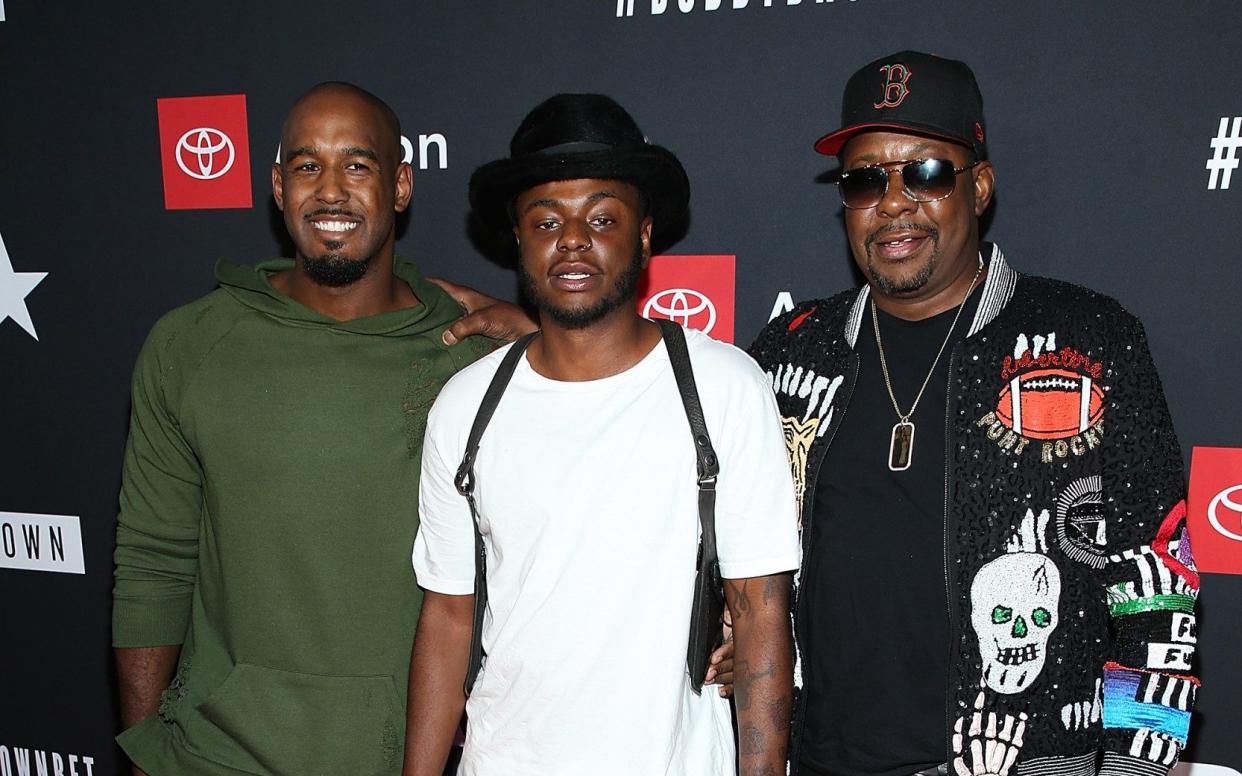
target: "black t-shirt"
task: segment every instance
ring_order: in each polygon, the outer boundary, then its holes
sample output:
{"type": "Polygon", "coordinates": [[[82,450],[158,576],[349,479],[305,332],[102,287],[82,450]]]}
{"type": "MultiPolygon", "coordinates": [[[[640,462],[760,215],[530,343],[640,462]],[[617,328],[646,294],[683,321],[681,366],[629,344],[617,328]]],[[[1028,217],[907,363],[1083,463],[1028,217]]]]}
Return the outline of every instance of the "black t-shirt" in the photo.
{"type": "MultiPolygon", "coordinates": [[[[945,762],[949,632],[943,544],[944,534],[947,379],[951,349],[966,336],[981,294],[981,284],[971,295],[911,419],[915,425],[911,466],[901,473],[889,470],[890,438],[898,418],[886,390],[869,310],[865,316],[855,348],[860,360],[856,384],[818,474],[813,504],[811,561],[801,581],[807,637],[802,649],[807,711],[799,759],[831,776],[901,776],[945,762]]],[[[876,310],[893,389],[902,411],[909,409],[955,316],[957,307],[924,321],[905,321],[876,310]]]]}

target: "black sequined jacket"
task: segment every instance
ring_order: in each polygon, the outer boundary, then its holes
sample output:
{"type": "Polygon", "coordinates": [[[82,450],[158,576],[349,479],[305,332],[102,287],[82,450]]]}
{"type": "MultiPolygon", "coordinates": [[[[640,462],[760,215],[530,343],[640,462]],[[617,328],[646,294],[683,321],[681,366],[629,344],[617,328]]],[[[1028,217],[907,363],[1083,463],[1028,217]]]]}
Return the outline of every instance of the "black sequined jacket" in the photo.
{"type": "MultiPolygon", "coordinates": [[[[943,553],[951,632],[951,693],[946,704],[945,736],[949,773],[1079,776],[1102,774],[1166,774],[1185,742],[1198,682],[1192,674],[1198,582],[1185,525],[1183,458],[1140,322],[1109,297],[1059,281],[1024,275],[1010,269],[998,247],[985,245],[990,269],[967,337],[949,352],[943,553]]],[[[749,351],[770,377],[780,408],[801,510],[805,569],[817,478],[850,475],[820,468],[851,396],[859,359],[853,349],[867,305],[868,288],[803,303],[767,326],[749,351]]],[[[795,594],[794,619],[798,642],[814,616],[795,594]]],[[[795,713],[792,758],[795,773],[803,718],[800,702],[795,713]]]]}

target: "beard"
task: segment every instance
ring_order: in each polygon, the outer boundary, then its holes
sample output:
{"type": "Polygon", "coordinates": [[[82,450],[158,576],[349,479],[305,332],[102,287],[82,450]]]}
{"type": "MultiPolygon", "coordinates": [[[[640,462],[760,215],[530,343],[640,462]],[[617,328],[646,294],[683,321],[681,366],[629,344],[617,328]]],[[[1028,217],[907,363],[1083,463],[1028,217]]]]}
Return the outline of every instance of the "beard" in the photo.
{"type": "Polygon", "coordinates": [[[617,277],[612,286],[598,301],[588,307],[558,307],[542,294],[535,279],[519,260],[519,276],[523,293],[532,302],[542,315],[546,315],[552,321],[565,329],[583,329],[599,321],[609,314],[626,305],[633,305],[644,267],[645,258],[641,245],[636,250],[632,260],[617,277]]]}
{"type": "Polygon", "coordinates": [[[303,270],[312,281],[320,285],[332,287],[340,287],[352,284],[362,279],[369,270],[373,256],[360,260],[349,259],[334,251],[344,247],[342,243],[329,242],[325,244],[329,252],[316,256],[305,256],[302,260],[303,270]]]}
{"type": "Polygon", "coordinates": [[[868,235],[865,241],[866,257],[865,273],[869,282],[884,294],[890,296],[917,291],[928,283],[935,271],[941,258],[939,241],[940,233],[937,228],[910,224],[886,227],[868,235]],[[932,250],[922,266],[918,268],[914,275],[894,278],[883,274],[877,266],[870,247],[888,233],[897,231],[914,231],[923,232],[932,242],[932,250]]]}
{"type": "MultiPolygon", "coordinates": [[[[380,250],[391,227],[391,223],[384,223],[382,219],[376,225],[375,231],[369,232],[368,242],[355,246],[354,252],[365,257],[361,259],[351,259],[342,252],[346,245],[346,241],[336,240],[305,239],[305,244],[295,245],[299,250],[303,270],[309,279],[322,286],[341,287],[353,284],[365,277],[375,256],[380,250]]],[[[317,209],[304,217],[308,221],[320,216],[344,216],[362,220],[359,214],[344,208],[335,207],[317,209]]],[[[295,234],[295,229],[290,229],[291,234],[295,234]]]]}

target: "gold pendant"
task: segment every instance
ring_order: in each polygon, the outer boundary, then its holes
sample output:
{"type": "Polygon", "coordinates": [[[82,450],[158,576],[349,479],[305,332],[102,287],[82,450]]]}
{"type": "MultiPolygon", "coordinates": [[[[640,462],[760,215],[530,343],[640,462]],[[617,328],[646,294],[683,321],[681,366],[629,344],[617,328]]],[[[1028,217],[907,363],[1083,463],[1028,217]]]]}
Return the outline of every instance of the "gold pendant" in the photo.
{"type": "Polygon", "coordinates": [[[912,422],[900,421],[892,427],[889,458],[889,468],[893,471],[903,471],[909,468],[911,464],[915,427],[912,422]]]}

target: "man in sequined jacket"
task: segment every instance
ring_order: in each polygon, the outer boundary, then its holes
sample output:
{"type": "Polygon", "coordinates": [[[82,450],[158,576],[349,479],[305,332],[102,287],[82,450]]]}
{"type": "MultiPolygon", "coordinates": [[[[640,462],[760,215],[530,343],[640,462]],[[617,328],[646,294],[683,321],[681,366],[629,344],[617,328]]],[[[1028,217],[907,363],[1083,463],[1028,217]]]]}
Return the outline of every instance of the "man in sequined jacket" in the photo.
{"type": "Polygon", "coordinates": [[[801,507],[803,560],[794,612],[802,686],[793,729],[792,771],[807,776],[1009,775],[1166,774],[1185,744],[1198,681],[1192,676],[1198,580],[1185,527],[1183,462],[1141,323],[1111,299],[1075,285],[1018,273],[995,245],[979,242],[979,220],[993,197],[994,175],[986,151],[982,101],[973,74],[964,63],[903,51],[865,66],[846,85],[842,128],[817,141],[816,150],[841,158],[840,186],[847,235],[865,287],[806,303],[771,322],[751,348],[777,393],[801,507]]]}

